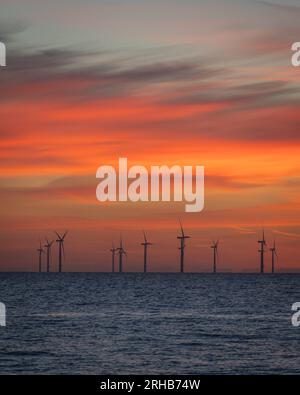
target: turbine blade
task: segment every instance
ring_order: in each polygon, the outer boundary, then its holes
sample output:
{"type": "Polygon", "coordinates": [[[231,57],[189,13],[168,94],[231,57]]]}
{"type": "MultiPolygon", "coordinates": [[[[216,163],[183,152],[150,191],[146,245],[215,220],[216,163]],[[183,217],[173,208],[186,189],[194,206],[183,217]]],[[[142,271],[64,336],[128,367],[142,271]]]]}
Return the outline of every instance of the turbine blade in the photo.
{"type": "Polygon", "coordinates": [[[181,231],[182,237],[186,236],[184,234],[184,233],[182,225],[180,218],[179,220],[181,231]]]}
{"type": "Polygon", "coordinates": [[[55,231],[54,231],[56,235],[57,235],[60,240],[61,238],[61,237],[59,233],[55,231]]]}
{"type": "Polygon", "coordinates": [[[147,243],[147,240],[145,231],[143,229],[144,239],[145,243],[147,243]]]}
{"type": "Polygon", "coordinates": [[[62,237],[62,240],[64,240],[64,239],[68,233],[68,230],[66,230],[62,237]]]}

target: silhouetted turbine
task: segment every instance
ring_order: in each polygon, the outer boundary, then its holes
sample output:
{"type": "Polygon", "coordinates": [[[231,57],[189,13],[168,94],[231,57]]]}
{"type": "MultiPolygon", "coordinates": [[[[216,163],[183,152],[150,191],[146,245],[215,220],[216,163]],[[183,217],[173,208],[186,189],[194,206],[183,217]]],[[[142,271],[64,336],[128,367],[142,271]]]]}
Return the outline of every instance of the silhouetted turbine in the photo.
{"type": "Polygon", "coordinates": [[[258,240],[258,242],[260,245],[260,249],[258,251],[260,254],[260,273],[264,273],[264,255],[265,251],[264,247],[266,246],[265,236],[264,229],[263,230],[263,236],[262,240],[258,240]]]}
{"type": "Polygon", "coordinates": [[[116,272],[115,271],[115,254],[118,250],[119,249],[114,247],[114,243],[112,243],[112,248],[110,250],[112,254],[112,273],[116,272]]]}
{"type": "Polygon", "coordinates": [[[145,230],[144,232],[143,230],[144,238],[144,242],[140,244],[144,246],[144,273],[148,272],[147,271],[147,250],[148,246],[153,245],[154,244],[147,241],[145,230]]]}
{"type": "Polygon", "coordinates": [[[219,240],[215,241],[217,242],[213,241],[212,240],[212,244],[211,248],[213,249],[213,273],[217,273],[217,264],[218,252],[218,248],[219,240]]]}
{"type": "Polygon", "coordinates": [[[123,271],[123,255],[127,256],[126,252],[123,247],[123,243],[121,238],[120,241],[120,247],[117,248],[119,255],[119,272],[122,273],[123,271]]]}
{"type": "Polygon", "coordinates": [[[59,233],[55,232],[58,237],[59,238],[55,241],[59,243],[59,265],[58,270],[61,274],[62,270],[62,253],[63,255],[64,260],[65,258],[64,241],[65,238],[68,232],[67,230],[62,236],[59,233]]]}
{"type": "Polygon", "coordinates": [[[43,272],[42,271],[42,253],[44,253],[44,249],[43,251],[41,240],[40,243],[40,248],[37,249],[37,250],[39,257],[39,273],[43,272]]]}
{"type": "Polygon", "coordinates": [[[271,254],[272,252],[272,274],[276,273],[275,272],[275,259],[279,259],[278,258],[276,247],[275,241],[274,239],[274,243],[272,248],[270,248],[271,254]]]}
{"type": "Polygon", "coordinates": [[[180,241],[180,248],[179,246],[180,254],[180,272],[183,273],[184,271],[184,255],[185,243],[185,239],[187,239],[191,237],[186,235],[185,236],[181,222],[179,220],[181,231],[181,236],[177,236],[177,240],[178,238],[180,241]]]}
{"type": "Polygon", "coordinates": [[[50,272],[50,268],[51,252],[51,248],[54,241],[53,239],[50,243],[46,237],[45,241],[46,239],[46,244],[43,246],[46,248],[47,256],[47,267],[46,271],[49,272],[50,272]]]}

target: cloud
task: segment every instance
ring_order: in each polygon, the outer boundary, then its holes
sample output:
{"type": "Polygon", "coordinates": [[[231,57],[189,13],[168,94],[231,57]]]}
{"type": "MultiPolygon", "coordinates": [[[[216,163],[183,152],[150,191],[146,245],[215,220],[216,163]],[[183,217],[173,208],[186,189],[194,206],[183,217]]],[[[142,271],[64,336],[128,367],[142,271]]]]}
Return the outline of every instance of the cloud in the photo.
{"type": "Polygon", "coordinates": [[[27,26],[24,22],[18,21],[9,21],[1,19],[0,20],[0,41],[4,42],[5,44],[14,42],[17,38],[17,35],[22,32],[26,30],[27,26]]]}
{"type": "Polygon", "coordinates": [[[298,176],[293,177],[289,176],[284,178],[283,178],[281,182],[284,185],[292,187],[300,187],[300,177],[298,176]]]}
{"type": "Polygon", "coordinates": [[[251,182],[244,181],[235,177],[226,176],[218,175],[207,175],[205,179],[205,182],[206,186],[211,187],[216,187],[221,189],[236,190],[240,190],[247,189],[264,187],[266,183],[260,182],[251,182]]]}
{"type": "Polygon", "coordinates": [[[281,231],[277,230],[273,230],[274,235],[275,234],[279,234],[277,235],[283,236],[288,238],[297,240],[300,239],[300,234],[299,234],[288,232],[281,231]]]}
{"type": "Polygon", "coordinates": [[[0,100],[19,99],[28,95],[31,91],[34,95],[33,98],[39,99],[43,97],[54,97],[59,100],[91,100],[130,95],[137,90],[149,85],[170,82],[177,83],[181,81],[185,82],[208,78],[215,74],[214,70],[204,66],[198,61],[194,59],[185,59],[178,61],[163,60],[139,65],[135,64],[136,56],[132,55],[132,58],[128,60],[128,56],[124,57],[117,53],[110,53],[106,51],[91,52],[64,48],[53,48],[31,51],[22,49],[11,51],[9,55],[9,66],[0,75],[2,95],[0,100]]]}
{"type": "Polygon", "coordinates": [[[260,0],[256,0],[256,2],[264,6],[274,9],[275,11],[282,12],[286,12],[294,14],[296,13],[300,13],[300,7],[295,5],[285,4],[280,3],[276,3],[269,1],[260,0]]]}
{"type": "Polygon", "coordinates": [[[287,81],[275,80],[277,81],[264,81],[249,83],[250,84],[237,83],[222,89],[221,84],[217,84],[212,82],[205,85],[199,85],[197,90],[197,84],[193,89],[186,93],[179,92],[175,95],[165,99],[160,103],[164,104],[183,105],[208,104],[210,103],[221,104],[226,107],[230,112],[233,108],[236,112],[240,109],[247,109],[263,107],[274,104],[275,100],[283,99],[286,104],[289,100],[295,102],[296,98],[290,98],[290,95],[298,94],[300,93],[300,89],[287,81]]]}
{"type": "MultiPolygon", "coordinates": [[[[98,127],[107,130],[142,130],[144,135],[160,133],[162,136],[172,132],[175,140],[184,126],[189,137],[197,138],[252,140],[299,140],[299,134],[296,127],[295,116],[300,88],[290,79],[288,74],[271,79],[263,68],[248,68],[246,73],[240,69],[224,66],[221,58],[207,59],[203,56],[187,56],[175,59],[168,53],[168,49],[156,50],[155,56],[147,56],[146,49],[142,52],[131,50],[125,55],[121,51],[111,50],[84,51],[79,48],[67,48],[13,49],[9,56],[9,66],[0,72],[1,93],[0,100],[4,104],[2,117],[4,121],[0,128],[1,135],[5,138],[18,134],[14,128],[16,120],[4,118],[5,111],[9,109],[9,102],[17,108],[16,103],[29,109],[29,104],[47,112],[43,119],[36,114],[31,120],[35,125],[34,129],[50,129],[50,123],[54,133],[62,128],[75,131],[87,125],[90,133],[98,127]],[[56,108],[60,106],[61,111],[59,115],[56,108]],[[114,113],[114,109],[118,109],[118,115],[114,113]]],[[[32,125],[27,125],[25,133],[33,129],[32,125]]],[[[246,51],[249,43],[245,43],[246,51]]]]}
{"type": "Polygon", "coordinates": [[[253,230],[252,229],[247,227],[248,228],[244,227],[234,227],[234,228],[238,233],[243,234],[257,234],[257,231],[253,230]]]}

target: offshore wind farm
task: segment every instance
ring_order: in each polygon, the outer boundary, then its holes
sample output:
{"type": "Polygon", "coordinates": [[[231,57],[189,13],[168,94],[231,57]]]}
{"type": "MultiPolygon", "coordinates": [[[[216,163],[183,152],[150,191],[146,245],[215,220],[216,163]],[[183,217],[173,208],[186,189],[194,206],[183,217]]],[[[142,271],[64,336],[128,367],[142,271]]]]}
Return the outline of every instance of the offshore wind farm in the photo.
{"type": "MultiPolygon", "coordinates": [[[[119,247],[115,247],[114,241],[109,251],[111,252],[111,273],[123,273],[126,269],[124,271],[124,260],[125,258],[127,263],[128,254],[124,247],[123,238],[120,236],[119,247]],[[116,260],[118,256],[118,265],[117,267],[116,260]]],[[[49,242],[46,236],[45,251],[42,247],[41,241],[37,250],[38,256],[38,272],[45,271],[49,273],[52,262],[51,248],[54,241],[49,242]],[[46,252],[46,267],[43,263],[43,256],[46,252]]],[[[183,228],[181,221],[179,221],[179,236],[176,236],[179,241],[179,268],[178,273],[185,273],[185,256],[186,240],[193,238],[186,234],[183,228]]],[[[64,244],[68,231],[66,230],[62,235],[55,231],[57,237],[58,251],[57,269],[52,271],[63,272],[63,263],[65,259],[65,251],[64,244]]],[[[265,231],[263,228],[261,239],[257,241],[260,247],[258,251],[259,255],[259,260],[258,271],[261,275],[265,273],[265,258],[267,243],[265,236],[265,231]]],[[[211,272],[215,274],[219,271],[223,272],[218,265],[219,259],[219,244],[220,240],[219,238],[215,241],[211,241],[211,245],[206,247],[212,249],[212,268],[211,272]]],[[[143,248],[143,265],[141,265],[141,272],[145,273],[149,272],[148,253],[148,247],[155,245],[148,240],[145,230],[142,231],[144,241],[140,244],[143,248]]],[[[272,246],[268,249],[271,253],[271,273],[274,274],[276,269],[276,264],[278,261],[276,242],[274,238],[272,246]]],[[[158,248],[164,248],[161,243],[158,248]]],[[[173,272],[177,272],[175,268],[173,272]]]]}

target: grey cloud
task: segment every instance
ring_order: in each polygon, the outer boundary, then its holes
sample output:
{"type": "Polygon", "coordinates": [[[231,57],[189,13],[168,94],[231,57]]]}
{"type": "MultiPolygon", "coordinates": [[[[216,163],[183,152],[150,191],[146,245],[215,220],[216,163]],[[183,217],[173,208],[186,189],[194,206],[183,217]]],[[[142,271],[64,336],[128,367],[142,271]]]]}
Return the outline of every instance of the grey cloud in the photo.
{"type": "Polygon", "coordinates": [[[120,56],[114,58],[105,53],[91,53],[60,48],[61,49],[46,49],[33,52],[17,51],[11,52],[8,61],[8,67],[1,73],[0,78],[2,93],[1,100],[29,95],[38,98],[50,95],[60,98],[74,100],[86,100],[110,96],[117,97],[125,94],[129,95],[137,89],[148,84],[174,81],[175,82],[181,81],[185,82],[210,78],[218,72],[194,59],[184,60],[180,62],[172,61],[157,62],[149,64],[136,65],[133,58],[132,64],[120,56]],[[88,62],[93,55],[93,62],[88,62]],[[57,90],[51,89],[54,84],[57,90]],[[94,62],[96,56],[98,61],[94,62]]]}
{"type": "Polygon", "coordinates": [[[267,82],[255,82],[251,84],[243,84],[222,89],[217,85],[212,84],[203,88],[200,84],[198,91],[196,91],[194,86],[193,92],[187,94],[180,92],[171,99],[162,100],[161,104],[185,105],[196,104],[221,103],[231,105],[229,111],[248,108],[258,108],[274,102],[277,98],[287,97],[292,94],[300,94],[300,88],[290,84],[285,81],[271,81],[267,82]]]}
{"type": "Polygon", "coordinates": [[[0,19],[0,41],[4,42],[6,44],[10,43],[15,41],[17,35],[25,30],[27,26],[24,22],[16,21],[9,21],[9,22],[0,19]]]}
{"type": "Polygon", "coordinates": [[[257,2],[262,5],[268,7],[272,8],[277,11],[280,11],[292,13],[294,14],[295,12],[299,13],[300,11],[300,7],[295,5],[283,4],[275,3],[270,1],[264,0],[258,0],[257,2]]]}

